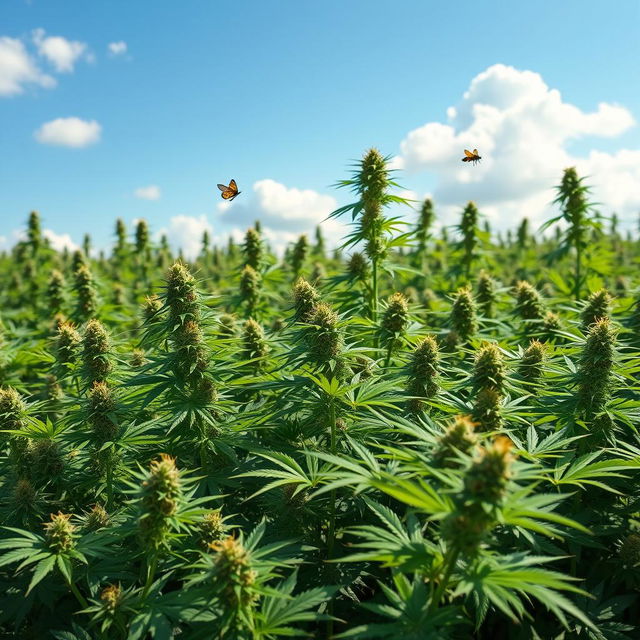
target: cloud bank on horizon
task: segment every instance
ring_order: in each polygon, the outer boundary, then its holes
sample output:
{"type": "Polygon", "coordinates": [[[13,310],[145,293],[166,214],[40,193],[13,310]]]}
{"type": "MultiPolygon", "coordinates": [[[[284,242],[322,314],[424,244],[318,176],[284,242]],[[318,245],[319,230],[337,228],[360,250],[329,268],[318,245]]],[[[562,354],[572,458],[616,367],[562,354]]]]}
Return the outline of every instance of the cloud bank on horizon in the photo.
{"type": "MultiPolygon", "coordinates": [[[[413,188],[418,198],[433,197],[440,224],[456,223],[464,203],[473,199],[498,229],[513,225],[526,215],[537,225],[552,214],[553,187],[559,182],[563,169],[574,165],[593,187],[593,198],[605,215],[615,211],[624,223],[634,221],[640,208],[640,150],[620,148],[612,153],[591,149],[586,156],[571,153],[571,145],[575,140],[612,139],[630,130],[637,123],[627,107],[601,102],[595,111],[587,112],[563,100],[559,89],[549,87],[539,73],[496,63],[475,76],[458,102],[446,110],[446,121],[430,121],[408,132],[399,143],[399,152],[392,160],[393,167],[404,170],[403,182],[430,178],[435,184],[428,194],[413,188]],[[473,167],[460,163],[463,148],[479,148],[483,163],[473,167]]],[[[191,257],[197,250],[204,229],[221,241],[227,236],[241,237],[247,227],[260,218],[267,239],[278,251],[304,231],[310,234],[320,222],[330,244],[337,244],[347,229],[341,222],[324,220],[338,204],[334,196],[287,184],[262,176],[235,202],[219,202],[215,216],[180,213],[164,225],[173,244],[191,257]]],[[[13,98],[32,90],[56,88],[57,79],[53,74],[70,74],[81,60],[91,62],[95,57],[86,43],[49,35],[42,29],[34,29],[30,39],[0,37],[0,97],[13,98]]],[[[87,120],[75,116],[55,118],[41,124],[33,135],[42,144],[79,149],[100,143],[103,127],[87,113],[87,120]]],[[[135,198],[154,201],[170,191],[170,185],[151,185],[134,190],[135,198]]],[[[106,45],[110,58],[127,55],[127,44],[122,40],[106,45]]],[[[7,246],[12,240],[5,238],[1,244],[7,246]]]]}
{"type": "MultiPolygon", "coordinates": [[[[564,168],[574,165],[593,187],[593,197],[605,215],[615,211],[622,220],[634,221],[640,210],[640,150],[622,149],[610,154],[593,150],[585,157],[572,155],[566,148],[571,141],[589,137],[614,138],[637,124],[633,116],[624,106],[600,103],[596,111],[587,113],[563,101],[559,91],[548,87],[540,74],[497,63],[476,76],[458,104],[447,109],[447,123],[429,122],[409,132],[400,143],[400,153],[392,159],[392,167],[403,170],[407,176],[427,173],[435,177],[435,187],[429,195],[434,199],[439,220],[443,224],[455,224],[466,201],[475,200],[497,229],[512,226],[525,216],[537,225],[552,215],[553,188],[559,183],[564,168]],[[460,162],[463,148],[479,148],[483,158],[482,163],[473,167],[460,162]]],[[[308,231],[338,206],[333,198],[308,190],[289,188],[272,180],[260,180],[253,185],[255,197],[250,203],[221,203],[217,208],[236,223],[249,225],[258,217],[269,232],[278,234],[308,231]]],[[[346,228],[332,219],[322,224],[330,241],[337,242],[346,228]]],[[[413,191],[407,197],[417,197],[413,191]]]]}
{"type": "Polygon", "coordinates": [[[562,100],[559,90],[549,88],[540,74],[497,63],[476,76],[458,104],[447,109],[447,123],[429,122],[409,132],[400,144],[400,153],[392,163],[410,174],[429,172],[435,176],[436,184],[431,194],[441,214],[448,220],[467,200],[474,200],[499,227],[509,225],[525,216],[537,223],[551,215],[550,203],[554,198],[553,187],[559,183],[564,168],[574,165],[593,187],[593,198],[605,214],[615,211],[624,219],[636,215],[640,209],[640,150],[622,149],[610,154],[593,150],[586,156],[572,155],[567,148],[572,141],[589,137],[614,138],[636,125],[633,115],[623,106],[600,103],[596,111],[587,113],[562,100]],[[459,162],[462,148],[479,148],[483,161],[473,168],[459,162]]]}

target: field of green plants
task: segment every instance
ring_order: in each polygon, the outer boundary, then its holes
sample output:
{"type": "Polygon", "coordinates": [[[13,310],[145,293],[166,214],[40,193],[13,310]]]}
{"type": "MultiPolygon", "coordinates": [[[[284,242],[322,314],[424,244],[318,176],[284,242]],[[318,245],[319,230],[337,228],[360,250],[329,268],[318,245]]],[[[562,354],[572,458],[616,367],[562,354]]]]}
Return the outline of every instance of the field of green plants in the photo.
{"type": "Polygon", "coordinates": [[[640,637],[640,242],[636,232],[620,231],[615,213],[597,210],[586,182],[571,168],[558,177],[556,217],[540,229],[523,219],[511,231],[497,233],[473,202],[460,203],[459,225],[441,227],[436,203],[403,201],[387,159],[371,148],[337,186],[349,192],[353,203],[331,214],[352,226],[340,249],[327,249],[320,227],[312,239],[303,236],[278,259],[264,240],[258,220],[240,245],[212,246],[207,235],[194,262],[172,254],[165,237],[156,245],[144,220],[131,230],[117,220],[113,251],[96,256],[86,235],[82,251],[58,253],[45,241],[38,213],[30,214],[23,240],[0,258],[0,638],[78,640],[341,638],[434,639],[631,639],[640,637]]]}

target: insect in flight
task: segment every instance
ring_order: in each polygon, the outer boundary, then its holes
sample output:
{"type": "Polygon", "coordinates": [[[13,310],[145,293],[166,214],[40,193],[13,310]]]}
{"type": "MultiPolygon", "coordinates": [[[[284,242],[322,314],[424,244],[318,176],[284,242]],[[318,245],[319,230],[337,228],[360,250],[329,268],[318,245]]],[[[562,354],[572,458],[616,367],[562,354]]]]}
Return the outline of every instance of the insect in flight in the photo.
{"type": "Polygon", "coordinates": [[[468,151],[470,150],[464,149],[465,157],[461,159],[464,162],[473,162],[474,164],[481,160],[481,156],[478,154],[478,150],[474,148],[473,152],[468,151]]]}
{"type": "Polygon", "coordinates": [[[234,199],[238,195],[241,193],[238,189],[237,185],[234,179],[232,179],[228,186],[221,184],[217,184],[217,187],[220,189],[222,198],[230,201],[234,199]]]}

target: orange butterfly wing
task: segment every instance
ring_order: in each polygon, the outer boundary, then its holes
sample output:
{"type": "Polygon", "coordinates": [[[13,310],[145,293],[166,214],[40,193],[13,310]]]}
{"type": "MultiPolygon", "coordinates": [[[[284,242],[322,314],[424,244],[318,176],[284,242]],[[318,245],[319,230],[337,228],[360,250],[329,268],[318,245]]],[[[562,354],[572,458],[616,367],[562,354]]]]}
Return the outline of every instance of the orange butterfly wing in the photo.
{"type": "Polygon", "coordinates": [[[228,186],[218,183],[217,186],[222,192],[221,195],[223,199],[227,200],[231,200],[239,194],[236,182],[232,178],[228,186]]]}

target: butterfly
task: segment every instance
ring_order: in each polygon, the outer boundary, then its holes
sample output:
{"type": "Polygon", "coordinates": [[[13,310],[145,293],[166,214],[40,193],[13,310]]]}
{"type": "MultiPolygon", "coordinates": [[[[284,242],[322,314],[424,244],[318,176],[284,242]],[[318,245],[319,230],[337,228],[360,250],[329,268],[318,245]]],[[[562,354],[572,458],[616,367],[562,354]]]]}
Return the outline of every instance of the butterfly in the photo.
{"type": "Polygon", "coordinates": [[[478,150],[474,148],[473,152],[471,152],[466,149],[464,150],[465,156],[462,160],[464,162],[473,162],[474,164],[481,160],[481,156],[478,155],[478,150]]]}
{"type": "Polygon", "coordinates": [[[237,185],[234,179],[232,179],[228,186],[221,184],[217,184],[217,187],[222,191],[221,195],[223,199],[228,200],[232,200],[241,193],[238,189],[237,185]]]}

